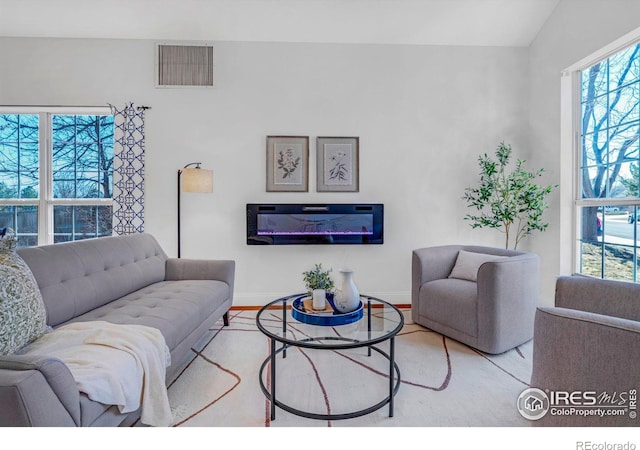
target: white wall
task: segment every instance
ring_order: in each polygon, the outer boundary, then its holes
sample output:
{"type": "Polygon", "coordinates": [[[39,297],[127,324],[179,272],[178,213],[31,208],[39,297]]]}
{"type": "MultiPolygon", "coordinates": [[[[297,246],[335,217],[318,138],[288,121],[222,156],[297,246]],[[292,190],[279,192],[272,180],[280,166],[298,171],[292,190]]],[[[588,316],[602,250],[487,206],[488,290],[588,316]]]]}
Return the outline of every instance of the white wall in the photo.
{"type": "Polygon", "coordinates": [[[301,273],[318,261],[337,270],[345,260],[355,271],[355,280],[362,292],[409,304],[411,249],[456,242],[503,246],[501,233],[489,230],[472,230],[463,217],[468,211],[462,197],[465,187],[476,183],[478,154],[492,151],[503,140],[512,144],[519,158],[528,143],[528,50],[523,48],[396,46],[366,45],[250,43],[215,42],[216,85],[214,89],[154,89],[154,45],[153,41],[34,39],[0,38],[0,105],[88,105],[121,104],[129,100],[152,107],[147,116],[146,230],[156,235],[169,255],[176,255],[176,169],[197,160],[214,171],[214,194],[183,194],[183,257],[236,259],[236,304],[259,304],[282,294],[303,290],[301,273]],[[247,246],[245,242],[245,204],[249,202],[379,202],[385,204],[385,244],[380,246],[247,246]],[[265,193],[266,135],[307,135],[311,137],[310,193],[265,193]],[[315,136],[360,136],[360,193],[315,193],[315,136]]]}
{"type": "MultiPolygon", "coordinates": [[[[509,141],[530,166],[546,168],[545,183],[561,182],[560,127],[560,71],[640,25],[640,3],[636,0],[562,0],[530,48],[496,48],[294,44],[216,43],[216,89],[209,90],[153,88],[153,42],[137,40],[0,39],[0,105],[88,105],[121,104],[129,100],[152,107],[147,116],[147,230],[155,234],[171,256],[176,252],[175,172],[186,163],[199,160],[216,172],[214,195],[184,195],[183,246],[184,257],[223,257],[237,260],[237,303],[256,304],[281,293],[302,289],[300,272],[318,261],[337,269],[346,255],[362,290],[401,302],[409,302],[410,250],[421,246],[460,242],[502,246],[502,235],[488,230],[472,230],[462,218],[468,209],[460,198],[465,187],[475,182],[477,154],[491,152],[500,140],[509,141]],[[384,246],[354,247],[247,247],[244,242],[244,204],[248,202],[316,202],[384,202],[386,209],[386,233],[384,246]],[[315,135],[358,135],[361,140],[361,192],[356,194],[315,194],[315,135]],[[265,136],[271,134],[300,134],[312,137],[309,194],[265,193],[265,136]]],[[[555,278],[569,266],[571,192],[555,192],[547,215],[550,229],[523,242],[523,248],[537,252],[542,258],[542,304],[552,304],[555,278]]]]}
{"type": "Polygon", "coordinates": [[[562,0],[529,49],[530,81],[530,161],[533,165],[545,167],[552,183],[562,183],[562,189],[555,192],[551,202],[550,228],[543,234],[534,236],[527,244],[542,256],[542,303],[552,305],[556,276],[570,274],[572,269],[572,259],[571,248],[574,244],[572,232],[572,180],[571,155],[561,155],[560,136],[560,88],[561,72],[565,69],[640,26],[640,1],[634,0],[562,0]]]}

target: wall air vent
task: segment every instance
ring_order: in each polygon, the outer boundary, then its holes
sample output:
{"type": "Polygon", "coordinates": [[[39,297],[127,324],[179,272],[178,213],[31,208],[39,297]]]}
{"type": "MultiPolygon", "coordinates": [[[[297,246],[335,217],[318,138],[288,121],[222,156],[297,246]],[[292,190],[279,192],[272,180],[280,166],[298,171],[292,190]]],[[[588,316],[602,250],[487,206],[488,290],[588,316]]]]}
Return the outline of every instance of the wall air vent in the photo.
{"type": "Polygon", "coordinates": [[[158,87],[213,87],[213,46],[209,45],[190,45],[168,44],[158,44],[157,47],[156,83],[158,87]]]}

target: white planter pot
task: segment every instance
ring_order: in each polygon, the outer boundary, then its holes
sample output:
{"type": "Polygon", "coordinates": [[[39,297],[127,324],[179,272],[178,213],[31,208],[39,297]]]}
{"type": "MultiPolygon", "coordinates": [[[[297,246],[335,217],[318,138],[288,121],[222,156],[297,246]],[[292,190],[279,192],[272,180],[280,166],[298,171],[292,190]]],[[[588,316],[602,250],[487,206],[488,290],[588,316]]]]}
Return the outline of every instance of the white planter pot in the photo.
{"type": "Polygon", "coordinates": [[[324,310],[326,306],[326,291],[323,289],[314,289],[312,292],[312,296],[313,302],[312,306],[314,310],[324,310]]]}

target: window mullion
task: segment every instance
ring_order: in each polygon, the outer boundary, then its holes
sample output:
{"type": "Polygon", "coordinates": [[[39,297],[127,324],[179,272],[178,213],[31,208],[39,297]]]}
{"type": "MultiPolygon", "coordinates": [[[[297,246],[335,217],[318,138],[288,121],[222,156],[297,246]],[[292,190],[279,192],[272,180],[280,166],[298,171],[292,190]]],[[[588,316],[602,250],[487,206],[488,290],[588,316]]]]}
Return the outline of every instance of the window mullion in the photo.
{"type": "MultiPolygon", "coordinates": [[[[638,238],[637,227],[635,223],[633,225],[633,239],[634,245],[632,262],[633,260],[633,281],[637,283],[639,281],[637,276],[638,250],[638,238]]],[[[635,207],[633,208],[634,216],[637,218],[639,208],[635,207]]]]}
{"type": "MultiPolygon", "coordinates": [[[[73,150],[74,148],[73,155],[74,159],[73,160],[74,184],[74,198],[78,197],[77,183],[78,177],[78,145],[77,136],[78,128],[77,130],[78,124],[78,117],[74,115],[74,129],[73,150]]],[[[75,230],[73,233],[75,234],[75,230]]],[[[75,218],[74,223],[75,225],[75,218]]]]}
{"type": "Polygon", "coordinates": [[[51,140],[50,137],[50,118],[48,113],[39,113],[39,184],[38,245],[43,245],[52,243],[52,211],[49,204],[50,194],[50,183],[51,153],[49,149],[51,140]]]}
{"type": "MultiPolygon", "coordinates": [[[[21,137],[22,133],[18,132],[16,140],[17,144],[17,176],[18,174],[17,181],[17,197],[20,198],[22,197],[21,191],[22,193],[22,166],[21,162],[22,158],[22,154],[21,137]]],[[[22,116],[17,116],[18,130],[20,130],[22,120],[22,116]]],[[[18,211],[14,212],[15,216],[16,225],[17,223],[17,212],[18,211]]]]}
{"type": "Polygon", "coordinates": [[[71,198],[58,198],[52,199],[49,203],[55,206],[67,205],[72,206],[108,206],[113,204],[113,199],[109,198],[81,198],[77,199],[71,198]]]}

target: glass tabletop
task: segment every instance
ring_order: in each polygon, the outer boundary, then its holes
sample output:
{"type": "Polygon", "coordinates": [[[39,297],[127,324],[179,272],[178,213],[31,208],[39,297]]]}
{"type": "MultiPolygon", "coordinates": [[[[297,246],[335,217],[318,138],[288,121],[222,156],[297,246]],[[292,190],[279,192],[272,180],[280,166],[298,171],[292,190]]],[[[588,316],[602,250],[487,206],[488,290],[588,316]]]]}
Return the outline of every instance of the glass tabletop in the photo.
{"type": "Polygon", "coordinates": [[[362,304],[361,317],[350,323],[340,324],[318,325],[299,320],[300,314],[293,307],[301,301],[308,298],[308,294],[300,293],[280,298],[269,303],[260,309],[256,318],[257,325],[262,333],[279,342],[299,347],[333,349],[363,347],[384,341],[393,337],[401,330],[404,324],[403,314],[393,305],[383,300],[363,294],[360,295],[362,304]]]}

